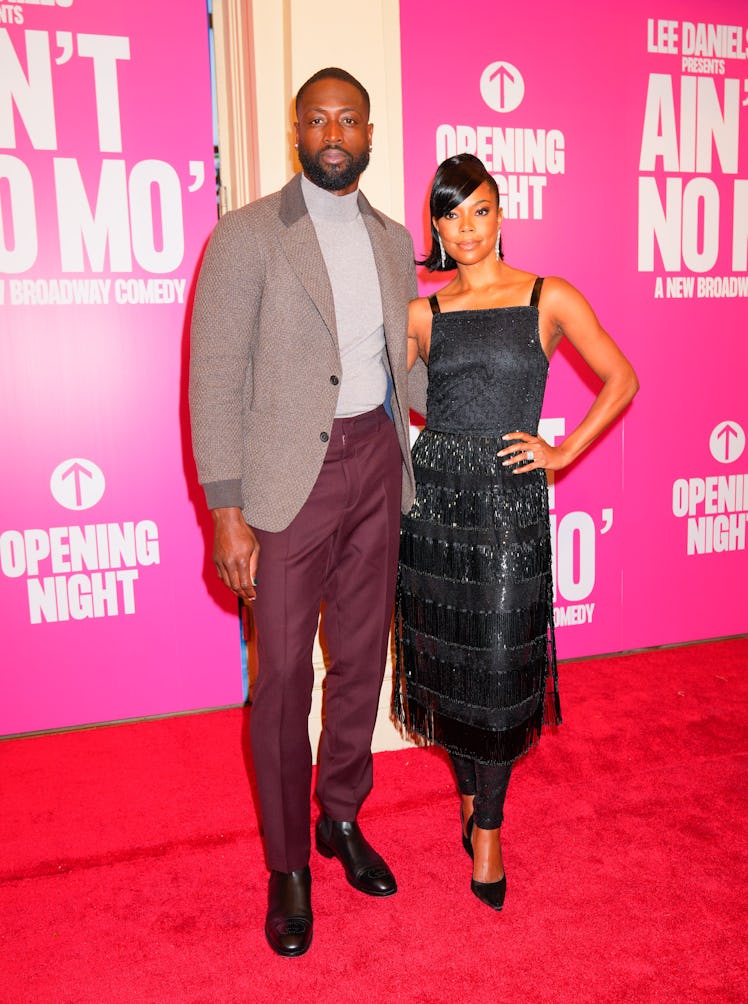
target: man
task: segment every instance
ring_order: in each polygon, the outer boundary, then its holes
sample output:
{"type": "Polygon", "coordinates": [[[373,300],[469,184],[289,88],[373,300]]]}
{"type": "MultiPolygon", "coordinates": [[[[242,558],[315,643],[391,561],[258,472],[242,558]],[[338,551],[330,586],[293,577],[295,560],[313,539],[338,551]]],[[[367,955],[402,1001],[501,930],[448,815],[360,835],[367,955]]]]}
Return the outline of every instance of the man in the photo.
{"type": "Polygon", "coordinates": [[[282,190],[221,218],[211,238],[199,276],[192,323],[190,400],[195,458],[215,527],[213,558],[222,581],[245,602],[253,602],[258,636],[259,673],[253,697],[251,738],[270,876],[265,932],[272,949],[284,956],[302,955],[311,943],[310,808],[311,757],[307,728],[313,682],[312,651],[322,600],[330,658],[316,792],[322,811],[316,825],[316,846],[323,855],[340,859],[349,882],[364,894],[387,897],[396,891],[396,881],[384,860],[366,841],[355,818],[372,784],[371,742],[386,654],[396,571],[400,507],[409,508],[414,494],[410,460],[406,354],[407,304],[416,294],[413,246],[407,230],[373,209],[358,189],[358,180],[368,163],[372,137],[368,93],[354,77],[337,67],[316,72],[299,90],[296,101],[296,144],[302,169],[282,190]]]}

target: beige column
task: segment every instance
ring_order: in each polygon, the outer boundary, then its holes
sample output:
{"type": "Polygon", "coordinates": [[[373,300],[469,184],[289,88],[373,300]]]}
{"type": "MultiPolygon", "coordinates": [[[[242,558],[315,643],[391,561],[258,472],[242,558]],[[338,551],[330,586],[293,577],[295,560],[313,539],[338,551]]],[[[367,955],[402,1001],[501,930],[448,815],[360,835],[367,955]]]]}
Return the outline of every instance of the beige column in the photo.
{"type": "Polygon", "coordinates": [[[256,82],[254,51],[254,32],[251,0],[213,0],[213,19],[218,131],[221,176],[220,201],[221,212],[240,206],[259,196],[259,171],[256,82]]]}

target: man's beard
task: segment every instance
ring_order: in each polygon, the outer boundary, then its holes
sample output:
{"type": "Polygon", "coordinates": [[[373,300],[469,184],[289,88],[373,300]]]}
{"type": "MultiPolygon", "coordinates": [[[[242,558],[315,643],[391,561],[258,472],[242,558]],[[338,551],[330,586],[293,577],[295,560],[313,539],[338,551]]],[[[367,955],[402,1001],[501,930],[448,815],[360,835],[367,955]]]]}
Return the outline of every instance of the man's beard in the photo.
{"type": "Polygon", "coordinates": [[[298,149],[298,156],[304,172],[311,181],[320,188],[332,192],[343,190],[356,182],[368,165],[369,161],[369,153],[365,150],[357,158],[343,150],[347,159],[339,164],[323,164],[320,159],[323,150],[313,154],[299,142],[298,149]]]}

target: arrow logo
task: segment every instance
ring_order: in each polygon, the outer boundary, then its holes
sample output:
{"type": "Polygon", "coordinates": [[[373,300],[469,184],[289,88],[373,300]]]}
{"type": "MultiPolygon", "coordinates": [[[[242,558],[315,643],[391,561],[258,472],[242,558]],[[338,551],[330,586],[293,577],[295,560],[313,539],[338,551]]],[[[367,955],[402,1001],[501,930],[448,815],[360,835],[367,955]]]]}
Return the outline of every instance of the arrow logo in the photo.
{"type": "Polygon", "coordinates": [[[483,100],[493,110],[499,112],[510,112],[517,108],[523,99],[525,91],[524,79],[518,69],[511,64],[503,61],[496,61],[485,68],[480,79],[480,89],[483,100]]]}
{"type": "Polygon", "coordinates": [[[730,449],[730,438],[731,436],[738,440],[739,435],[738,431],[729,424],[726,424],[717,435],[717,439],[724,437],[725,443],[725,455],[724,457],[725,461],[729,461],[730,449]]]}
{"type": "Polygon", "coordinates": [[[489,77],[489,82],[493,83],[497,78],[499,82],[499,106],[503,108],[505,103],[505,81],[508,80],[513,83],[516,78],[507,68],[504,64],[500,64],[498,69],[489,77]]]}
{"type": "Polygon", "coordinates": [[[90,508],[99,502],[103,496],[105,488],[105,478],[101,469],[93,462],[83,458],[69,458],[58,465],[53,472],[50,481],[50,490],[55,500],[66,509],[81,510],[90,508]]]}
{"type": "Polygon", "coordinates": [[[745,432],[739,423],[730,420],[721,422],[712,430],[709,441],[710,451],[714,459],[723,464],[732,463],[742,455],[746,442],[745,432]]]}
{"type": "Polygon", "coordinates": [[[72,465],[62,472],[60,480],[63,481],[72,476],[74,480],[75,498],[75,508],[82,508],[83,501],[81,478],[84,475],[90,482],[94,476],[92,472],[75,460],[72,465]]]}

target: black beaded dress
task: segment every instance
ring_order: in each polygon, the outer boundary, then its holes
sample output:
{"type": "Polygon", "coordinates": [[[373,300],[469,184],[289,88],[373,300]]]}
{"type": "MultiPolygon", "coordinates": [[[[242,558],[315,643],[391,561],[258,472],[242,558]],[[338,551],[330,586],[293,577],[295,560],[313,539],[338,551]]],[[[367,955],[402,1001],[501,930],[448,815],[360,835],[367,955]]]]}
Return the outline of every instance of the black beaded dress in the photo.
{"type": "Polygon", "coordinates": [[[509,764],[538,741],[543,723],[561,723],[553,629],[551,551],[546,474],[540,469],[519,476],[496,453],[508,445],[501,435],[518,430],[536,434],[549,365],[540,343],[537,305],[543,279],[537,278],[530,305],[440,313],[436,296],[430,297],[433,315],[428,371],[427,423],[411,450],[417,485],[415,503],[402,521],[395,622],[396,665],[393,709],[406,731],[453,753],[491,764],[509,764]]]}

